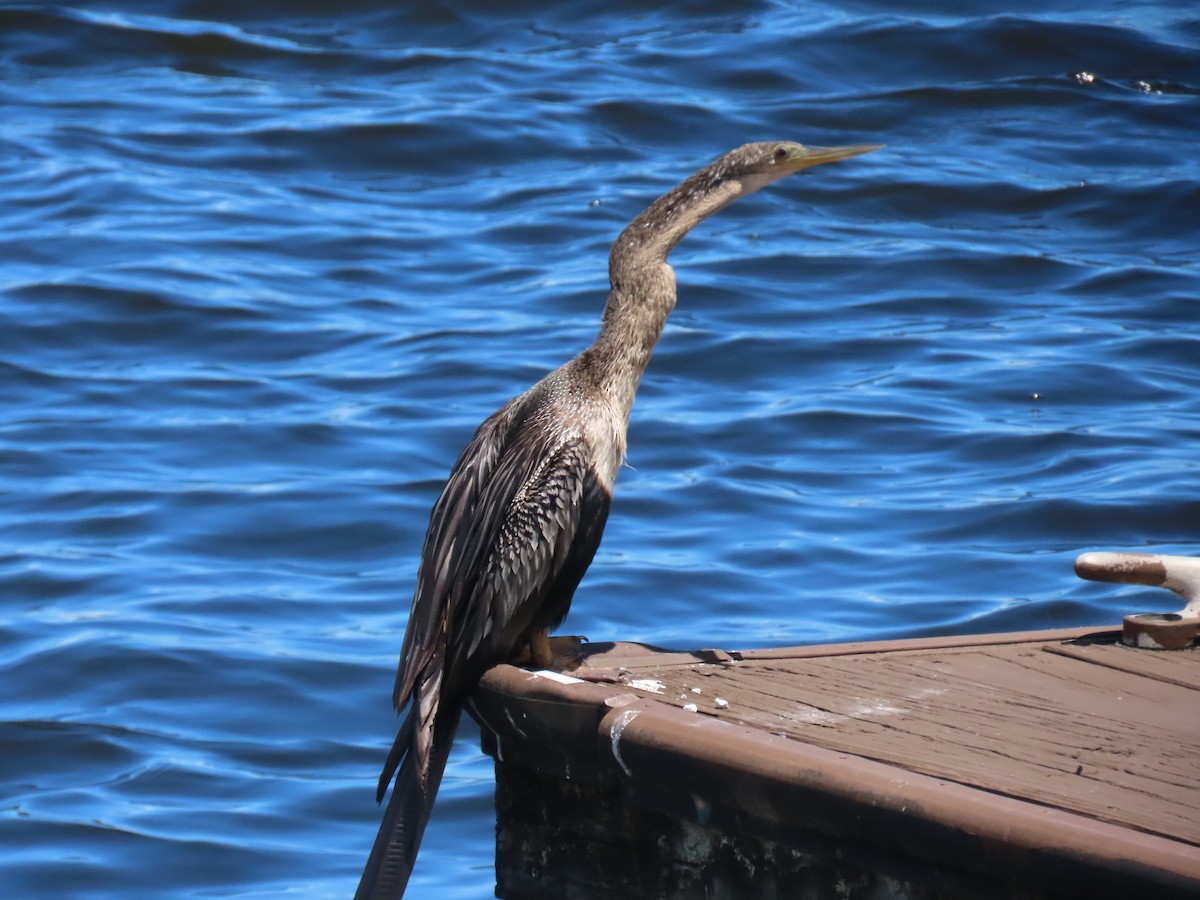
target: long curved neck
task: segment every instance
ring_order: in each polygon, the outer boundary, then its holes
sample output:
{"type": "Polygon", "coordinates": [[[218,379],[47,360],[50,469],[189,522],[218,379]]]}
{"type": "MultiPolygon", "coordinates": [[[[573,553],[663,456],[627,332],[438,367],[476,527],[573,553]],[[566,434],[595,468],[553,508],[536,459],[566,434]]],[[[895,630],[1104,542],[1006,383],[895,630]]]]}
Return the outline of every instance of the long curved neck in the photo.
{"type": "Polygon", "coordinates": [[[610,398],[627,423],[634,396],[652,353],[676,301],[675,275],[666,260],[671,251],[698,223],[748,192],[739,180],[723,178],[720,171],[711,166],[701,170],[654,202],[625,228],[613,245],[609,261],[610,291],[598,337],[584,357],[596,376],[603,396],[610,398]]]}

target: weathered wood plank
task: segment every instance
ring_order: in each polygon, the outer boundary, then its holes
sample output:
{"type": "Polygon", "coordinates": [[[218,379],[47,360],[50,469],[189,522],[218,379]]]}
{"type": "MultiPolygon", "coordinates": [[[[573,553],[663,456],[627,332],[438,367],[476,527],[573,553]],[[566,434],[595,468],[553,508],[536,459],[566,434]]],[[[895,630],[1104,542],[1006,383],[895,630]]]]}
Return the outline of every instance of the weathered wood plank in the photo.
{"type": "Polygon", "coordinates": [[[1119,670],[1200,691],[1200,649],[1195,647],[1171,652],[1156,652],[1130,648],[1120,645],[1090,644],[1047,645],[1047,651],[1119,670]]]}
{"type": "Polygon", "coordinates": [[[500,666],[483,678],[476,711],[502,779],[514,765],[545,780],[537,790],[560,794],[564,807],[538,809],[517,791],[501,819],[505,897],[569,896],[594,900],[619,895],[722,897],[765,896],[1020,898],[1139,896],[1200,898],[1200,651],[1164,654],[1125,648],[1095,630],[908,640],[875,645],[677,653],[629,644],[587,647],[582,669],[595,683],[500,666]],[[638,883],[604,881],[632,855],[645,864],[638,883]]]}
{"type": "Polygon", "coordinates": [[[1200,844],[1200,809],[1196,787],[1200,782],[1200,693],[1187,686],[1186,662],[1148,659],[1145,664],[1155,677],[1131,677],[1124,654],[1147,654],[1110,645],[1079,648],[1087,658],[1045,652],[1047,645],[1032,643],[753,661],[723,665],[699,664],[635,670],[632,684],[662,682],[661,699],[679,706],[695,703],[698,712],[904,767],[910,770],[1084,813],[1107,821],[1200,844]]]}

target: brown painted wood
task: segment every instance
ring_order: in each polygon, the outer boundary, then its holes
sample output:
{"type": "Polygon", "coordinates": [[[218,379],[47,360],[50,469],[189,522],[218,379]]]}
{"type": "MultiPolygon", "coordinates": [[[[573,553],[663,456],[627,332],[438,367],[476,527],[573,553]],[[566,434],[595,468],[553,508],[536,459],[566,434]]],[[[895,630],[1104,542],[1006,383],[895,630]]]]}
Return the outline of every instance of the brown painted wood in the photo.
{"type": "Polygon", "coordinates": [[[890,764],[909,770],[1200,846],[1200,650],[1168,653],[1130,649],[1113,642],[1070,641],[1084,632],[1067,634],[992,637],[905,642],[848,653],[845,647],[771,650],[726,663],[698,662],[697,654],[638,653],[625,644],[590,656],[587,668],[625,667],[620,680],[642,694],[681,708],[695,703],[697,713],[890,764]]]}
{"type": "Polygon", "coordinates": [[[1046,647],[1048,651],[1105,666],[1129,673],[1151,678],[1200,691],[1200,665],[1197,661],[1195,648],[1176,652],[1156,652],[1119,646],[1095,644],[1063,644],[1046,647]]]}
{"type": "Polygon", "coordinates": [[[620,895],[967,898],[1200,897],[1200,650],[1161,652],[1125,648],[1112,628],[760,650],[675,652],[629,643],[585,646],[577,678],[501,665],[486,673],[472,700],[488,752],[497,757],[497,778],[522,785],[498,811],[498,877],[505,897],[524,898],[520,884],[534,885],[532,896],[569,896],[595,900],[620,895]],[[590,862],[613,855],[639,861],[649,886],[616,888],[597,879],[590,862]],[[553,814],[527,813],[537,799],[520,794],[533,784],[564,807],[553,814]],[[684,871],[693,887],[664,889],[656,879],[684,871]],[[559,847],[561,852],[530,854],[538,847],[559,847]],[[519,772],[534,773],[542,780],[526,783],[519,772]]]}

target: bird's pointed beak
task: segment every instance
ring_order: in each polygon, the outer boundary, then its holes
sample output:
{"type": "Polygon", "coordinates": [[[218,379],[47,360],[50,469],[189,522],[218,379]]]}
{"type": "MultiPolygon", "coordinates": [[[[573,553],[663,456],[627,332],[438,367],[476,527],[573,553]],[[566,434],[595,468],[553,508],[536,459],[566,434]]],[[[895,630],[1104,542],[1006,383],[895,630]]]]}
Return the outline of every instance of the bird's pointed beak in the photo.
{"type": "Polygon", "coordinates": [[[818,165],[847,159],[880,149],[885,145],[855,145],[836,147],[808,147],[797,144],[790,147],[788,155],[783,164],[794,171],[818,165]]]}

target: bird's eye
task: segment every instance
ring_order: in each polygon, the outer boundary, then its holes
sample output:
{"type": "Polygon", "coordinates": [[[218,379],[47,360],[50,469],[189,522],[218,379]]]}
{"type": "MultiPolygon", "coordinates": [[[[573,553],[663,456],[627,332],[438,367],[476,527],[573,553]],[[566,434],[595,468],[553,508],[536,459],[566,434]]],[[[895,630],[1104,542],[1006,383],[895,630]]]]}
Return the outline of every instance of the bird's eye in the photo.
{"type": "Polygon", "coordinates": [[[788,153],[786,148],[782,146],[776,148],[773,155],[776,161],[781,161],[787,157],[788,153]]]}

